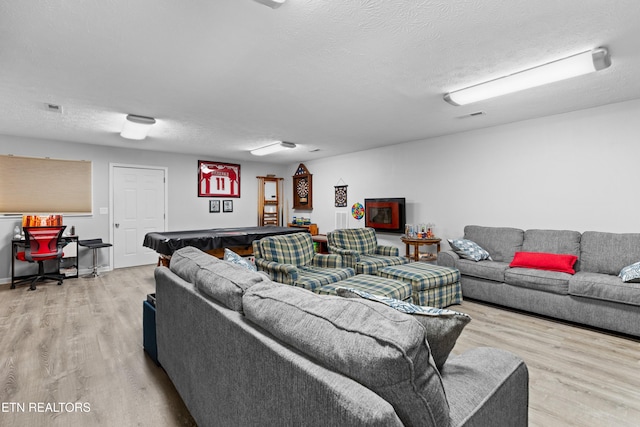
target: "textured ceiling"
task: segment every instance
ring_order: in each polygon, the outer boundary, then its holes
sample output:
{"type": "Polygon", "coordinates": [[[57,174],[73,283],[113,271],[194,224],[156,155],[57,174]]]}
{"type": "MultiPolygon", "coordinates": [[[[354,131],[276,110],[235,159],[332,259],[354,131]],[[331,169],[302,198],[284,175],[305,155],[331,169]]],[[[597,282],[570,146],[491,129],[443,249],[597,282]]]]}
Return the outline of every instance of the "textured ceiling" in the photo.
{"type": "Polygon", "coordinates": [[[511,1],[484,0],[343,1],[289,0],[276,10],[250,0],[112,0],[76,2],[61,0],[17,1],[1,0],[0,9],[0,133],[97,144],[208,155],[220,158],[290,163],[576,110],[640,97],[640,1],[571,0],[511,1]],[[449,106],[441,97],[446,92],[599,46],[610,49],[613,66],[600,72],[462,107],[449,106]],[[127,113],[156,117],[158,121],[145,141],[127,141],[118,136],[127,113]],[[299,147],[286,153],[257,158],[247,153],[274,140],[294,141],[299,147]],[[45,110],[45,102],[64,106],[62,115],[45,110]],[[485,116],[464,117],[475,111],[485,111],[485,116]]]}

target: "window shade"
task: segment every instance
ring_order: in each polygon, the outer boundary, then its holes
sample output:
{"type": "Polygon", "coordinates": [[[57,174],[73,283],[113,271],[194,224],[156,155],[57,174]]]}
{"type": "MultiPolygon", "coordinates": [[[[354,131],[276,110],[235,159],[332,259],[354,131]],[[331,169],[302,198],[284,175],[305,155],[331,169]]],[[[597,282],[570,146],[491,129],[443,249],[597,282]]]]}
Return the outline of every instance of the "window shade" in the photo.
{"type": "Polygon", "coordinates": [[[92,213],[92,165],[91,161],[62,160],[43,158],[34,158],[4,155],[0,155],[0,214],[49,213],[84,214],[92,213]]]}

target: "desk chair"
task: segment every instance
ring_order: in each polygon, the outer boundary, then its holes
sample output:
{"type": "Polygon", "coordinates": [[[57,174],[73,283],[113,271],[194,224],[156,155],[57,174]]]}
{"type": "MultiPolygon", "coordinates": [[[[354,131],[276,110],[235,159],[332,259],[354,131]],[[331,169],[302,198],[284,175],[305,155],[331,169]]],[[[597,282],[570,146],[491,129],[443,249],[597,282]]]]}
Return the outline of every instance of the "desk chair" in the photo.
{"type": "Polygon", "coordinates": [[[66,226],[42,226],[40,227],[23,227],[25,235],[26,243],[25,250],[17,253],[16,258],[22,261],[38,263],[38,274],[29,279],[31,282],[29,290],[35,290],[37,281],[52,280],[57,280],[59,285],[63,284],[64,275],[56,273],[44,273],[44,261],[49,260],[59,260],[64,256],[60,240],[66,226]]]}
{"type": "Polygon", "coordinates": [[[93,269],[91,274],[86,277],[98,277],[98,266],[97,262],[98,258],[97,250],[101,248],[111,247],[113,245],[109,243],[104,243],[101,238],[96,239],[80,240],[78,242],[79,246],[83,246],[93,250],[93,269]]]}

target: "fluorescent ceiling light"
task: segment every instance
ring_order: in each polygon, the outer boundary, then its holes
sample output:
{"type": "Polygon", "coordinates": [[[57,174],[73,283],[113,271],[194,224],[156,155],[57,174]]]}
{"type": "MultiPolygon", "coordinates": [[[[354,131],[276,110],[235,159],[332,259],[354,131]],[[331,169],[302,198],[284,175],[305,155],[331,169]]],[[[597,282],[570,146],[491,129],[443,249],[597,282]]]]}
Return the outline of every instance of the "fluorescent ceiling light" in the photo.
{"type": "Polygon", "coordinates": [[[287,0],[254,0],[257,2],[268,6],[274,9],[279,7],[287,0]]]}
{"type": "Polygon", "coordinates": [[[280,141],[273,144],[268,145],[257,149],[251,150],[251,154],[258,156],[261,156],[274,153],[288,149],[296,148],[296,144],[289,142],[284,142],[280,141]]]}
{"type": "Polygon", "coordinates": [[[154,118],[142,116],[133,115],[129,114],[126,118],[121,134],[120,134],[123,138],[135,140],[141,140],[145,139],[151,126],[157,122],[154,118]]]}
{"type": "Polygon", "coordinates": [[[444,99],[453,105],[460,106],[518,91],[562,80],[605,69],[612,64],[606,48],[599,48],[588,51],[519,72],[510,75],[445,94],[444,99]]]}

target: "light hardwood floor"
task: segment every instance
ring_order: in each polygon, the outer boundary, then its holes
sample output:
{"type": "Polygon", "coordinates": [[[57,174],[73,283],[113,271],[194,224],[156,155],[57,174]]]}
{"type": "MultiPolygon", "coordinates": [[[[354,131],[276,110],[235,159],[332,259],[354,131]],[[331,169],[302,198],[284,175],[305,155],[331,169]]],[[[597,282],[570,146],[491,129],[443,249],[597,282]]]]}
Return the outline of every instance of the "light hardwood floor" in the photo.
{"type": "Polygon", "coordinates": [[[67,279],[60,287],[54,281],[39,285],[36,291],[27,291],[28,285],[11,290],[7,284],[0,287],[0,403],[21,403],[25,411],[14,405],[13,412],[0,412],[0,426],[185,426],[196,425],[166,374],[144,353],[142,345],[142,305],[148,293],[154,292],[153,265],[110,271],[96,278],[67,279]],[[52,405],[59,402],[80,402],[89,404],[89,412],[60,412],[60,408],[52,405]],[[44,403],[44,407],[36,407],[30,413],[30,405],[44,403]]]}
{"type": "Polygon", "coordinates": [[[468,314],[473,318],[458,340],[453,352],[459,353],[474,347],[489,346],[508,350],[520,356],[526,362],[529,372],[529,425],[544,427],[566,426],[587,427],[605,427],[640,426],[640,340],[610,334],[570,324],[466,300],[462,305],[450,307],[468,314]]]}
{"type": "MultiPolygon", "coordinates": [[[[61,287],[52,282],[39,286],[37,291],[29,292],[26,285],[12,291],[7,284],[0,287],[0,425],[41,426],[189,426],[195,424],[166,374],[147,357],[142,348],[142,304],[147,294],[154,291],[153,265],[111,271],[95,279],[68,279],[61,287]],[[60,403],[83,403],[82,411],[66,412],[70,407],[60,403]]],[[[473,319],[463,332],[454,350],[458,353],[477,346],[491,346],[505,349],[520,355],[527,363],[530,375],[530,426],[640,426],[640,341],[469,301],[451,308],[471,314],[473,319]]]]}

